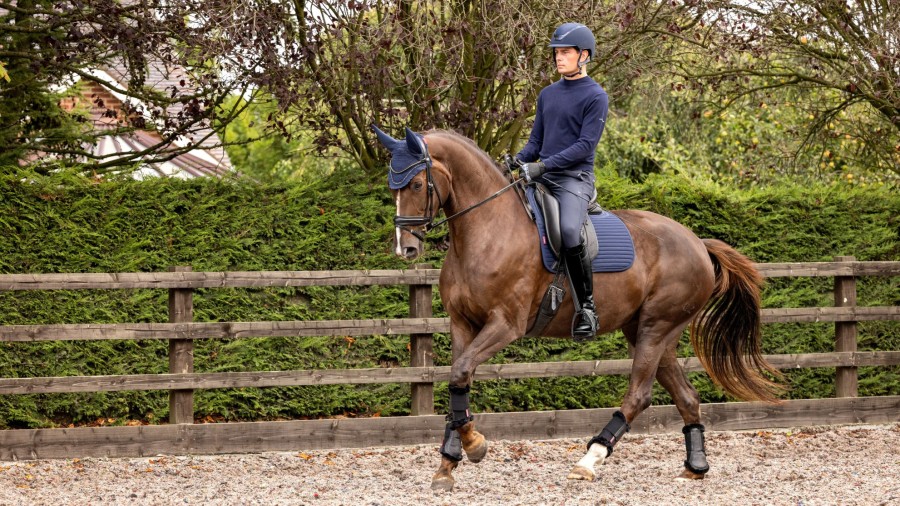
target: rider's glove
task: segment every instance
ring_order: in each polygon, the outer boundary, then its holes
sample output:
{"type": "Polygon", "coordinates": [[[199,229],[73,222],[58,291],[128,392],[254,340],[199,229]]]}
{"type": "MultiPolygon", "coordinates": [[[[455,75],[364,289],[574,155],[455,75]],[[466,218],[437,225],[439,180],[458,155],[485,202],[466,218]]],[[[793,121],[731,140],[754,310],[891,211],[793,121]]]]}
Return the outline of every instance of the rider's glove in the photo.
{"type": "Polygon", "coordinates": [[[508,154],[504,154],[503,159],[505,165],[508,172],[516,171],[521,169],[522,162],[518,158],[514,158],[514,157],[508,154]]]}
{"type": "Polygon", "coordinates": [[[539,177],[545,173],[546,169],[545,162],[539,161],[537,162],[533,162],[525,163],[521,164],[521,168],[520,172],[529,184],[534,179],[539,177]]]}

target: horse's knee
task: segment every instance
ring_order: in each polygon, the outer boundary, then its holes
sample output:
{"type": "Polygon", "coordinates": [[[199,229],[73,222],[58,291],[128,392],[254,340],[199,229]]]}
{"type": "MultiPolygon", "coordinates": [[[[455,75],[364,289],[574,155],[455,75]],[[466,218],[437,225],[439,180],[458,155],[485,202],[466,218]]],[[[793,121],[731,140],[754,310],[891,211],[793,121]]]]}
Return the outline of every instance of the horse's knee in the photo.
{"type": "Polygon", "coordinates": [[[472,373],[470,366],[471,361],[467,355],[465,354],[454,360],[451,366],[449,381],[449,385],[462,388],[470,385],[472,373]]]}
{"type": "Polygon", "coordinates": [[[464,387],[470,384],[471,375],[463,373],[459,374],[451,374],[449,381],[449,385],[464,387]]]}

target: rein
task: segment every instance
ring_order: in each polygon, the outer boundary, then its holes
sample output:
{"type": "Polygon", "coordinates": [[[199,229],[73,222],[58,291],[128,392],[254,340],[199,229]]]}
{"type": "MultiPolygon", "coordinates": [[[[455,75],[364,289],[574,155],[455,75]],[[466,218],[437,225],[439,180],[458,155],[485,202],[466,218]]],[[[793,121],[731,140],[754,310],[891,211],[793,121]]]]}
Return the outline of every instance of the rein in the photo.
{"type": "Polygon", "coordinates": [[[522,178],[519,178],[507,185],[482,201],[458,212],[435,223],[426,224],[426,232],[431,230],[448,222],[453,219],[465,214],[477,208],[498,197],[521,182],[522,178]]]}
{"type": "Polygon", "coordinates": [[[432,163],[431,158],[427,156],[399,172],[404,172],[425,163],[427,185],[426,208],[424,216],[394,216],[394,223],[396,227],[408,232],[423,242],[425,235],[432,230],[489,202],[522,182],[523,178],[518,178],[483,200],[436,222],[434,221],[436,213],[432,214],[433,195],[437,195],[439,209],[443,207],[443,200],[438,192],[431,171],[432,163]],[[424,226],[424,233],[410,228],[414,226],[424,226]]]}

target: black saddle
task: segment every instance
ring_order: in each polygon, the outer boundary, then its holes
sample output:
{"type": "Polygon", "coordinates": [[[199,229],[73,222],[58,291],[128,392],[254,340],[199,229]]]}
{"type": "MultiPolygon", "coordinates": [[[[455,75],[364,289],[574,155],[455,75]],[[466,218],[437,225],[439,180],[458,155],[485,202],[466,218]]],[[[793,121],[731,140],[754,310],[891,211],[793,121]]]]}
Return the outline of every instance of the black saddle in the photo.
{"type": "MultiPolygon", "coordinates": [[[[550,248],[557,258],[561,256],[562,243],[559,219],[560,217],[559,202],[543,184],[533,181],[534,190],[534,199],[538,209],[534,210],[543,216],[550,248]]],[[[596,232],[588,216],[582,226],[581,236],[590,258],[594,258],[599,250],[596,232]]],[[[588,214],[601,214],[603,210],[596,201],[597,192],[595,187],[588,208],[588,214]]]]}

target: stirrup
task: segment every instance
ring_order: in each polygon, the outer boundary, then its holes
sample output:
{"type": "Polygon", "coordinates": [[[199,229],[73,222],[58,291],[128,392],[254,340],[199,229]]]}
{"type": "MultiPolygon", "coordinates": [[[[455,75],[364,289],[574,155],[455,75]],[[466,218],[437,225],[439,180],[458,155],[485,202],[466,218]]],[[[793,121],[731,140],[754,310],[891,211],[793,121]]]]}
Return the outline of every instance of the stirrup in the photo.
{"type": "Polygon", "coordinates": [[[577,341],[583,341],[593,339],[596,335],[598,324],[598,319],[596,315],[596,312],[590,309],[582,309],[576,312],[573,320],[571,332],[573,339],[577,341]],[[588,329],[579,330],[578,327],[582,327],[586,322],[588,329]]]}

